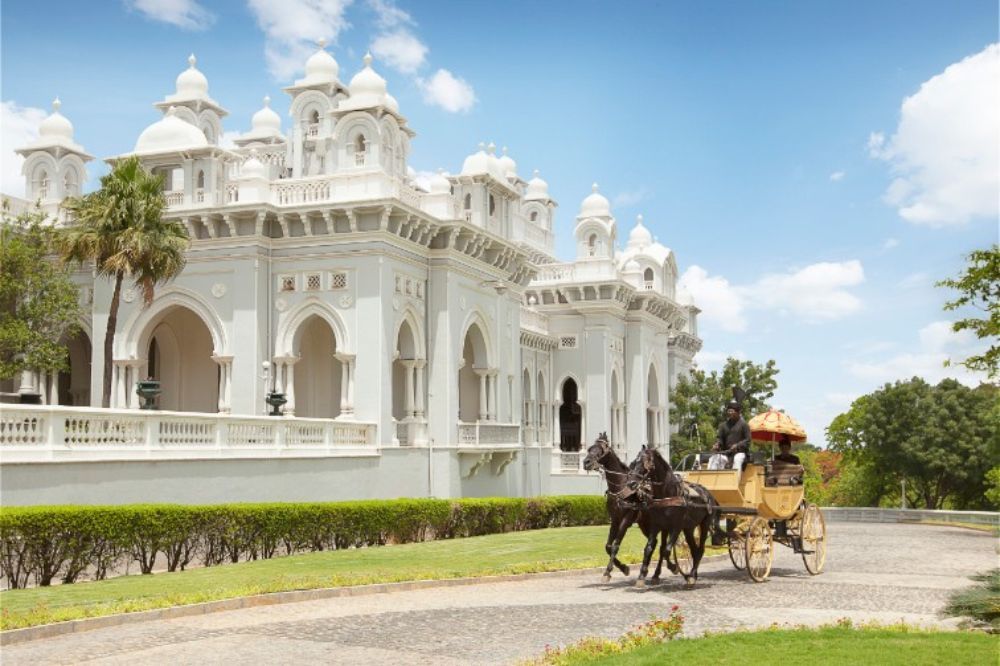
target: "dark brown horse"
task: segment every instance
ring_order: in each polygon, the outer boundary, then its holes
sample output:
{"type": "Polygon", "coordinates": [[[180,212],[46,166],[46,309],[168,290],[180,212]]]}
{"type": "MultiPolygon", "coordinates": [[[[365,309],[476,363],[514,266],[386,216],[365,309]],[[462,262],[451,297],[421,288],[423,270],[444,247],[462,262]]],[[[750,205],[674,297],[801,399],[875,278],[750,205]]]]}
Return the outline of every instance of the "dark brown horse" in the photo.
{"type": "MultiPolygon", "coordinates": [[[[605,478],[607,486],[606,495],[606,503],[610,521],[610,528],[605,550],[610,558],[603,577],[604,582],[610,581],[612,569],[616,566],[626,577],[630,572],[629,566],[617,560],[620,544],[630,526],[637,521],[643,534],[649,536],[648,520],[634,501],[630,502],[627,497],[635,494],[626,487],[628,468],[619,458],[609,443],[606,431],[602,432],[588,450],[582,466],[588,471],[601,471],[605,478]]],[[[664,553],[663,546],[652,581],[659,581],[664,553]]],[[[667,537],[664,533],[664,544],[667,537]]]]}
{"type": "Polygon", "coordinates": [[[660,559],[664,557],[665,550],[670,571],[680,570],[688,585],[694,584],[718,504],[706,488],[698,484],[685,482],[675,475],[670,465],[656,449],[644,447],[628,470],[626,485],[629,490],[634,492],[643,508],[643,514],[648,521],[647,544],[644,551],[644,559],[635,585],[644,586],[652,553],[655,548],[658,534],[663,534],[660,559]],[[678,538],[682,531],[692,555],[693,565],[689,572],[681,569],[669,559],[678,538]],[[694,534],[697,527],[700,534],[694,534]]]}

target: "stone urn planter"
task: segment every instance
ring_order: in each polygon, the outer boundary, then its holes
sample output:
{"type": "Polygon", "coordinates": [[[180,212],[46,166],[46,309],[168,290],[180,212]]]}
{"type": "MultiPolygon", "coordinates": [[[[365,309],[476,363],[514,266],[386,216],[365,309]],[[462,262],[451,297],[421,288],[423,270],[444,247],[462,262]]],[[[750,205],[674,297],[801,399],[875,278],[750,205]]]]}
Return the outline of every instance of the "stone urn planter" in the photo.
{"type": "Polygon", "coordinates": [[[136,382],[136,394],[144,401],[140,409],[147,410],[157,410],[156,400],[162,391],[160,383],[158,380],[147,379],[136,382]]]}
{"type": "Polygon", "coordinates": [[[280,408],[287,403],[287,399],[284,393],[280,392],[271,392],[267,394],[266,400],[267,404],[271,406],[273,410],[267,415],[274,416],[284,416],[280,408]]]}

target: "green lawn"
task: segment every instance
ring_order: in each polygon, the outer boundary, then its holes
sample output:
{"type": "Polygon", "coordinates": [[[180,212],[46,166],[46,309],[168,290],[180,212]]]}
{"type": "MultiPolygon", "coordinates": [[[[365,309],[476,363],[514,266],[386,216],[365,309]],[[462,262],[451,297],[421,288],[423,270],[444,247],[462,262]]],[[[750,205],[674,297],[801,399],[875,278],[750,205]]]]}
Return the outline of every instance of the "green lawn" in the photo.
{"type": "Polygon", "coordinates": [[[826,627],[818,629],[796,629],[730,633],[694,639],[680,639],[645,647],[632,652],[595,658],[582,654],[552,662],[565,665],[590,664],[609,666],[659,666],[668,662],[692,666],[700,665],[767,666],[798,664],[820,665],[875,664],[882,666],[913,666],[951,664],[996,666],[1000,657],[1000,636],[969,632],[939,632],[901,629],[892,627],[854,629],[843,627],[826,627]]]}
{"type": "MultiPolygon", "coordinates": [[[[604,550],[607,527],[572,527],[420,543],[315,553],[148,576],[125,576],[104,581],[0,592],[0,628],[9,629],[80,618],[144,610],[273,592],[405,581],[548,571],[603,566],[608,562],[604,550]]],[[[620,551],[621,560],[632,563],[640,561],[643,542],[639,529],[631,529],[620,551]]]]}

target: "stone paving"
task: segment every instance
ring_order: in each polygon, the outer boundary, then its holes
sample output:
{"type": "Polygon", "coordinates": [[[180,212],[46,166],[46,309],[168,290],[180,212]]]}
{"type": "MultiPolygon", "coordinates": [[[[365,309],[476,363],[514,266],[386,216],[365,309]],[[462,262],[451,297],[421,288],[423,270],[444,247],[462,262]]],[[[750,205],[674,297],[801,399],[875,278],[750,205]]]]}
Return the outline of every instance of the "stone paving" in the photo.
{"type": "Polygon", "coordinates": [[[566,576],[311,601],[113,627],[3,647],[2,664],[151,664],[372,663],[458,665],[511,663],[539,654],[546,645],[566,644],[587,635],[617,636],[656,614],[665,615],[673,604],[681,605],[687,634],[777,623],[820,624],[842,618],[952,625],[936,616],[952,590],[971,584],[968,575],[997,566],[997,540],[989,534],[956,528],[915,525],[831,523],[826,570],[816,578],[807,574],[799,557],[779,545],[770,581],[756,585],[725,561],[705,564],[697,587],[686,590],[677,576],[662,585],[639,590],[619,575],[605,586],[594,573],[566,576]]]}

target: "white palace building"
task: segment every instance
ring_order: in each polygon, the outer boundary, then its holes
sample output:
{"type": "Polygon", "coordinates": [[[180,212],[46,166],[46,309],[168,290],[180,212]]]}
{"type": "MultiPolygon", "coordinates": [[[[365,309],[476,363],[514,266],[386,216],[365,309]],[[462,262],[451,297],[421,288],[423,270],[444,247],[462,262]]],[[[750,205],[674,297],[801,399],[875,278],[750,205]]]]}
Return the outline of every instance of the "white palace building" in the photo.
{"type": "MultiPolygon", "coordinates": [[[[150,307],[126,281],[113,349],[112,409],[101,409],[103,344],[113,283],[81,270],[82,333],[68,342],[71,371],[59,374],[29,373],[0,387],[4,393],[42,393],[43,406],[0,404],[1,499],[8,504],[329,500],[383,497],[525,495],[603,491],[601,480],[581,470],[581,451],[603,430],[629,458],[645,443],[669,445],[668,393],[700,347],[696,305],[678,288],[675,256],[638,219],[621,251],[610,203],[594,185],[575,217],[576,258],[564,263],[553,256],[556,203],[538,172],[526,181],[512,158],[488,146],[467,157],[456,175],[437,174],[421,188],[408,165],[412,130],[368,57],[346,85],[333,58],[322,46],[306,61],[305,76],[284,89],[291,98],[288,124],[265,102],[232,149],[220,145],[226,111],[209,93],[208,81],[191,56],[172,93],[154,105],[163,115],[140,134],[130,155],[138,155],[146,168],[165,177],[166,215],[184,223],[192,240],[183,274],[158,290],[150,307]],[[134,382],[149,377],[162,382],[159,411],[141,410],[134,382]],[[272,389],[287,394],[284,417],[268,417],[265,396],[272,389]]],[[[26,200],[8,197],[8,216],[37,204],[59,220],[61,199],[81,192],[88,156],[56,101],[35,142],[23,147],[26,200]]]]}

